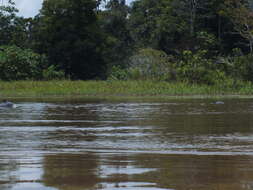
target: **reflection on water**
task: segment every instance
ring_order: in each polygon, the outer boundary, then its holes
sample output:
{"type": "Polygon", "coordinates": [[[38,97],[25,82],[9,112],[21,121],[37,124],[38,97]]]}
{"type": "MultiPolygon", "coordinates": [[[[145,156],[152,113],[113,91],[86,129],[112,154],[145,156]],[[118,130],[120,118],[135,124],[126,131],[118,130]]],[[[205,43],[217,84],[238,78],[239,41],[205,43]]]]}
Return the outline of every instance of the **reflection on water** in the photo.
{"type": "Polygon", "coordinates": [[[12,172],[17,170],[18,169],[17,164],[14,160],[4,156],[1,156],[0,159],[1,160],[0,167],[0,177],[1,181],[0,182],[0,186],[1,190],[9,189],[11,188],[13,183],[17,180],[16,176],[12,175],[12,172]]]}
{"type": "Polygon", "coordinates": [[[0,109],[0,190],[86,190],[104,189],[112,190],[127,189],[134,190],[139,189],[143,190],[178,189],[227,189],[234,190],[253,189],[253,102],[249,100],[226,100],[225,104],[217,105],[208,100],[180,100],[174,101],[149,103],[145,102],[127,102],[87,101],[60,103],[39,103],[35,102],[19,103],[17,109],[0,109]]]}
{"type": "Polygon", "coordinates": [[[97,164],[98,157],[92,154],[58,154],[54,155],[49,155],[44,157],[43,164],[44,173],[42,177],[43,181],[46,186],[53,187],[63,190],[70,190],[68,189],[74,190],[95,189],[99,181],[98,176],[98,162],[97,164]]]}

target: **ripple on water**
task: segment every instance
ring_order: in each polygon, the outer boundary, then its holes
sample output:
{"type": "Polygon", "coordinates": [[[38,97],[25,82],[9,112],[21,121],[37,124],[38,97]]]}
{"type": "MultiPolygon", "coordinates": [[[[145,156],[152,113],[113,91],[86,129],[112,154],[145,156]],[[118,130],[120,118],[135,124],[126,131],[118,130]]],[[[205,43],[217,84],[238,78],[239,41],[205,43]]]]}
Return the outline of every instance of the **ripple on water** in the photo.
{"type": "Polygon", "coordinates": [[[18,103],[17,109],[0,110],[0,190],[2,179],[6,180],[3,189],[14,190],[40,189],[47,190],[64,190],[73,186],[76,189],[139,189],[152,189],[156,190],[169,189],[183,189],[183,187],[189,187],[193,189],[217,189],[217,181],[226,189],[250,189],[253,175],[252,161],[253,157],[253,111],[251,101],[247,100],[236,101],[226,100],[224,105],[214,105],[211,100],[184,100],[175,102],[149,103],[86,102],[74,103],[18,103]],[[90,184],[84,184],[85,179],[90,184]],[[224,170],[229,168],[229,173],[224,170]],[[240,182],[235,181],[240,178],[240,182]]]}

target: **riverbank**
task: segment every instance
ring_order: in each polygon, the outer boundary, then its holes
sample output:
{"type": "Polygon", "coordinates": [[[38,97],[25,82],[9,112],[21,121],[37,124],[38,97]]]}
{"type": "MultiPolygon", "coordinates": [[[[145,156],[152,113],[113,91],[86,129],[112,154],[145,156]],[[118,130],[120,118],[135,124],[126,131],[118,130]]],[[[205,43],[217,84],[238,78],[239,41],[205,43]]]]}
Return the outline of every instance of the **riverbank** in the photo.
{"type": "Polygon", "coordinates": [[[191,96],[197,97],[210,96],[208,97],[217,96],[241,96],[248,97],[253,96],[253,85],[249,83],[242,84],[235,87],[230,87],[233,85],[220,85],[216,86],[200,85],[192,85],[185,83],[172,83],[166,82],[144,81],[70,81],[67,80],[63,81],[26,81],[4,82],[0,82],[0,98],[8,98],[12,97],[16,98],[29,97],[37,98],[42,97],[70,97],[74,96],[81,97],[85,96],[88,97],[105,97],[109,96],[114,97],[161,97],[193,97],[191,96]]]}

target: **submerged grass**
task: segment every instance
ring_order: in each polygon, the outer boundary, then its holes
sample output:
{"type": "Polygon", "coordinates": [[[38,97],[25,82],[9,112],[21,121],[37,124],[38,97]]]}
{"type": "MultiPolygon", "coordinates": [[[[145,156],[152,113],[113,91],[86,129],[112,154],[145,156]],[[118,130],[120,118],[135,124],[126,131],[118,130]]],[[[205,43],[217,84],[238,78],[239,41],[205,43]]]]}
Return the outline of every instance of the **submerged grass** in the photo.
{"type": "Polygon", "coordinates": [[[26,81],[4,82],[0,82],[0,97],[31,97],[54,96],[123,96],[132,96],[137,97],[150,96],[148,97],[156,96],[160,97],[165,96],[211,96],[242,95],[246,95],[250,96],[253,95],[253,87],[252,83],[246,83],[237,88],[221,85],[216,86],[200,85],[195,85],[184,83],[154,82],[156,81],[73,81],[66,80],[62,81],[26,81]]]}

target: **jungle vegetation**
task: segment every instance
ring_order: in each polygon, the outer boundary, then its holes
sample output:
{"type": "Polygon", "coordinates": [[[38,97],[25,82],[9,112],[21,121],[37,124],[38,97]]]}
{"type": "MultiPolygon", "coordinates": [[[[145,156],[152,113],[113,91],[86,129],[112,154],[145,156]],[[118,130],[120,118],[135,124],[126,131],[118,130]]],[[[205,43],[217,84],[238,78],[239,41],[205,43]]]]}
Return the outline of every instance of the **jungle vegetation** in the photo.
{"type": "Polygon", "coordinates": [[[59,79],[82,80],[140,80],[187,83],[209,85],[226,84],[234,87],[253,82],[253,0],[135,0],[129,5],[123,0],[45,0],[39,14],[32,18],[24,18],[17,15],[18,11],[13,1],[9,0],[7,4],[0,6],[0,80],[8,81],[27,80],[51,80],[59,79]]]}

